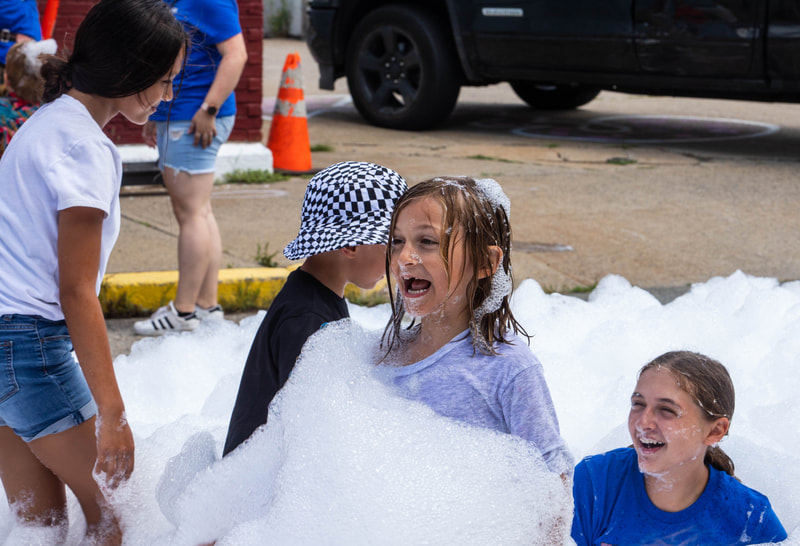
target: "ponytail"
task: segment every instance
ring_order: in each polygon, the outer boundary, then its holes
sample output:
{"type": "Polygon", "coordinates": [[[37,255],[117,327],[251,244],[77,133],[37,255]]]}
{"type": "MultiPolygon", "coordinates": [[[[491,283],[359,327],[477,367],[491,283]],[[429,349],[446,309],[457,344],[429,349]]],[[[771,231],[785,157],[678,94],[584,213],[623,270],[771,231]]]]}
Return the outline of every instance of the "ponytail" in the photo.
{"type": "Polygon", "coordinates": [[[736,478],[734,471],[734,463],[730,458],[720,447],[715,445],[708,448],[704,460],[705,464],[724,472],[733,477],[736,478]]]}
{"type": "Polygon", "coordinates": [[[44,89],[42,97],[42,102],[47,103],[54,100],[71,89],[72,85],[71,78],[71,67],[67,61],[53,55],[49,55],[46,59],[41,69],[41,75],[44,81],[44,89]]]}

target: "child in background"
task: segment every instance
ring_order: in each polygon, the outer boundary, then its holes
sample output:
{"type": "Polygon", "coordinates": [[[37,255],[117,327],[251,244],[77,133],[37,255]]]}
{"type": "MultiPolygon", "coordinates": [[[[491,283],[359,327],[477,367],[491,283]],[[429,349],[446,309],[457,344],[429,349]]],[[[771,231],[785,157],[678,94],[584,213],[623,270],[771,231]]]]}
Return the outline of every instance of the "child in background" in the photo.
{"type": "Polygon", "coordinates": [[[383,343],[387,351],[383,366],[389,380],[408,398],[424,402],[438,413],[476,426],[488,428],[518,436],[532,442],[541,453],[549,469],[565,478],[572,473],[573,460],[560,435],[558,423],[541,365],[519,333],[527,336],[512,314],[509,301],[512,290],[510,254],[511,247],[510,204],[499,185],[493,180],[475,180],[463,177],[433,178],[413,186],[398,202],[392,217],[387,266],[397,284],[398,295],[391,300],[393,315],[385,330],[383,343]],[[420,324],[405,329],[400,326],[406,312],[420,324]]]}
{"type": "Polygon", "coordinates": [[[56,51],[56,44],[54,40],[50,39],[39,42],[31,41],[18,42],[9,49],[3,79],[8,95],[0,98],[0,157],[13,136],[25,120],[29,118],[36,110],[41,102],[44,89],[44,82],[41,76],[42,59],[39,55],[53,55],[56,51]]]}
{"type": "Polygon", "coordinates": [[[743,485],[734,475],[734,464],[717,445],[728,433],[734,408],[735,394],[731,378],[723,365],[703,355],[686,351],[664,353],[643,367],[631,400],[628,428],[634,446],[584,458],[575,469],[574,482],[575,515],[571,535],[578,545],[620,545],[630,546],[655,544],[695,546],[772,543],[786,539],[787,535],[765,496],[743,485]]]}
{"type": "MultiPolygon", "coordinates": [[[[38,41],[42,39],[42,31],[37,0],[1,0],[0,5],[0,75],[5,67],[6,59],[9,49],[16,43],[27,41],[38,41]]],[[[5,95],[5,89],[0,88],[0,95],[5,95]]]]}
{"type": "Polygon", "coordinates": [[[266,423],[269,404],[288,378],[307,338],[325,324],[349,317],[344,291],[346,284],[350,282],[363,289],[372,289],[384,275],[385,256],[392,210],[396,201],[408,189],[404,179],[391,169],[366,162],[341,162],[328,167],[314,176],[308,184],[302,207],[300,233],[283,251],[289,260],[305,259],[302,265],[288,276],[286,283],[273,301],[254,339],[244,369],[223,452],[225,456],[250,437],[259,426],[266,423]]]}
{"type": "Polygon", "coordinates": [[[75,34],[74,48],[68,59],[49,57],[43,65],[44,103],[19,130],[0,161],[0,362],[0,475],[10,505],[21,525],[43,526],[47,543],[64,544],[68,534],[67,485],[75,495],[86,519],[86,544],[121,544],[123,531],[105,493],[129,478],[134,467],[134,441],[114,372],[103,313],[98,298],[102,277],[120,226],[119,190],[123,171],[118,150],[101,129],[119,113],[132,122],[143,125],[159,103],[172,98],[171,81],[180,69],[189,39],[163,0],[102,0],[92,6],[75,34]]]}

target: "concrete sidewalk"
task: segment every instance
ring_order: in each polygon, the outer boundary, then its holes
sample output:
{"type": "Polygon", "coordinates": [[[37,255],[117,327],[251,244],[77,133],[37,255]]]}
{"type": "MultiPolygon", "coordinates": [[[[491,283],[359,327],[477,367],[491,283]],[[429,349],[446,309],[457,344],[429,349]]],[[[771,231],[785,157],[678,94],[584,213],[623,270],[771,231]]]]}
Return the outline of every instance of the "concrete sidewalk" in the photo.
{"type": "MultiPolygon", "coordinates": [[[[545,289],[564,292],[589,287],[608,274],[620,274],[637,286],[650,287],[656,295],[681,293],[692,283],[737,271],[784,280],[800,278],[800,185],[796,184],[797,145],[800,140],[800,105],[644,97],[605,93],[578,112],[535,112],[521,104],[507,85],[463,89],[454,115],[441,129],[417,133],[392,131],[366,125],[349,102],[345,81],[340,79],[333,93],[317,90],[317,68],[303,41],[269,39],[264,41],[264,141],[268,133],[271,100],[276,96],[286,53],[300,51],[312,146],[324,145],[327,150],[312,153],[313,166],[318,169],[342,160],[372,161],[395,169],[412,183],[441,174],[465,174],[498,179],[511,200],[514,232],[514,279],[535,278],[545,289]],[[605,131],[626,132],[622,117],[658,115],[664,140],[634,145],[605,131]],[[735,118],[780,128],[757,137],[731,139],[735,118]],[[686,138],[686,120],[708,118],[709,139],[686,138]],[[577,128],[585,134],[603,134],[604,142],[559,137],[577,128]]],[[[222,304],[237,308],[247,299],[264,308],[293,264],[282,256],[282,249],[297,233],[302,200],[308,177],[294,177],[286,181],[265,185],[219,185],[213,190],[212,203],[223,239],[222,304]],[[277,268],[260,268],[258,264],[270,256],[277,268]]],[[[105,294],[114,294],[119,307],[131,304],[150,311],[169,300],[177,275],[177,224],[163,186],[122,187],[122,231],[109,263],[105,294]]]]}

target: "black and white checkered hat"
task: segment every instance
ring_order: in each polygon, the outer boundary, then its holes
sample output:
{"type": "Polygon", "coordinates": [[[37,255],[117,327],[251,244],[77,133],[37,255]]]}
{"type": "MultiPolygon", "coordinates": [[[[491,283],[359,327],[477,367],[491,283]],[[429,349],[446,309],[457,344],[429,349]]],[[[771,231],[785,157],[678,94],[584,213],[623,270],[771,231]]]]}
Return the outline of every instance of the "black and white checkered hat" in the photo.
{"type": "Polygon", "coordinates": [[[408,189],[405,180],[393,170],[373,163],[348,161],[334,164],[317,173],[310,181],[305,192],[301,215],[301,225],[298,237],[285,247],[284,254],[291,261],[350,246],[374,244],[386,244],[388,240],[391,214],[397,200],[408,189]]]}

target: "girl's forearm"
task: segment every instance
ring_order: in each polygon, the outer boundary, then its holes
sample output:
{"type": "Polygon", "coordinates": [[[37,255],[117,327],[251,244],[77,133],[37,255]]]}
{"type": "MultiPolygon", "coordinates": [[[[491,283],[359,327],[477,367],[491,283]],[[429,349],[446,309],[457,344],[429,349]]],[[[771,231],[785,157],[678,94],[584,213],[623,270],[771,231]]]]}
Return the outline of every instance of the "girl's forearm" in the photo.
{"type": "Polygon", "coordinates": [[[83,207],[64,209],[59,214],[58,250],[60,303],[78,360],[101,415],[113,419],[122,417],[124,407],[114,373],[103,313],[95,291],[98,270],[104,213],[98,209],[83,207]]]}
{"type": "Polygon", "coordinates": [[[99,301],[94,293],[94,286],[89,290],[83,289],[69,290],[67,294],[62,293],[61,302],[70,335],[78,360],[98,408],[99,413],[103,419],[117,420],[123,418],[124,406],[113,369],[105,322],[99,301]]]}

